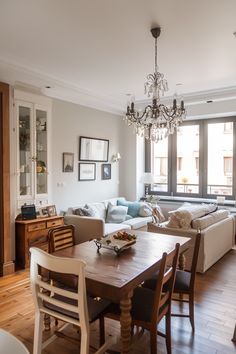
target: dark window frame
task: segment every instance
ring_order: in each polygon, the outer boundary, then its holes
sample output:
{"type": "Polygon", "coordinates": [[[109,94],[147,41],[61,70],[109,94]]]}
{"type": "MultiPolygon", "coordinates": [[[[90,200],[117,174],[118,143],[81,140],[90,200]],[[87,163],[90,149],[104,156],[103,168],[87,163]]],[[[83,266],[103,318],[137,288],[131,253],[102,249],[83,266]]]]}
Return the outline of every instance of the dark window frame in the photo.
{"type": "MultiPolygon", "coordinates": [[[[228,199],[236,199],[236,116],[231,116],[233,117],[204,119],[196,120],[190,120],[181,124],[182,126],[193,125],[199,125],[199,193],[179,193],[176,191],[177,185],[177,137],[176,133],[168,137],[168,187],[166,192],[155,191],[151,189],[149,194],[184,197],[189,197],[215,199],[218,194],[207,194],[207,174],[208,158],[207,154],[208,140],[208,124],[221,123],[233,122],[233,166],[232,189],[232,195],[224,196],[228,199]]],[[[145,146],[145,167],[148,168],[147,172],[152,171],[153,161],[153,143],[146,141],[145,146]]]]}

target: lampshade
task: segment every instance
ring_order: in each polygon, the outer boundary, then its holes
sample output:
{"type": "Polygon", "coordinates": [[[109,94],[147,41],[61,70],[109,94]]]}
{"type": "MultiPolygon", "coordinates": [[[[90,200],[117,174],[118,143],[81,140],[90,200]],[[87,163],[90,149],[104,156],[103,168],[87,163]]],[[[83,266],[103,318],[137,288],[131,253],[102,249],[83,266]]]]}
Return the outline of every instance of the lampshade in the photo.
{"type": "Polygon", "coordinates": [[[149,172],[145,172],[142,176],[141,181],[142,183],[147,184],[153,184],[154,182],[154,178],[153,174],[149,172]]]}

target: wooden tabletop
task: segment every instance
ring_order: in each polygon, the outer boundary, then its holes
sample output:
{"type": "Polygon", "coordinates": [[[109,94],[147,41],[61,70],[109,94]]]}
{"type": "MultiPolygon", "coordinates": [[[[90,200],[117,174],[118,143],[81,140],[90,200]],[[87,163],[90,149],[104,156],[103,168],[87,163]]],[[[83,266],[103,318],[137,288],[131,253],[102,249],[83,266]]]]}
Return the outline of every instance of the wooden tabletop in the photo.
{"type": "Polygon", "coordinates": [[[79,258],[85,261],[87,265],[85,271],[87,290],[97,296],[100,296],[118,302],[143,281],[148,278],[158,269],[162,256],[163,252],[172,253],[177,242],[180,243],[180,250],[182,251],[188,247],[189,238],[176,236],[139,231],[134,232],[137,237],[136,243],[118,255],[111,250],[103,249],[98,253],[94,241],[87,242],[53,253],[56,255],[66,257],[79,258]]]}

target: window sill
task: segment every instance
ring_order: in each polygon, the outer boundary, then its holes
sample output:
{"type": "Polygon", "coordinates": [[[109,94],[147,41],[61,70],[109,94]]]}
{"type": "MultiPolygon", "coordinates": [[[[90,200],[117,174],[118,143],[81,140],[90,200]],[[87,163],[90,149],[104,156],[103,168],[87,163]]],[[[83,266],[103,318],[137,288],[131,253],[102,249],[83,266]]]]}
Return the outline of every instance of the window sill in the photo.
{"type": "Polygon", "coordinates": [[[215,199],[197,198],[184,197],[170,196],[161,196],[163,195],[159,196],[159,201],[176,202],[181,202],[200,203],[215,203],[221,206],[235,207],[236,205],[236,201],[234,200],[225,200],[225,202],[223,203],[217,203],[217,200],[215,199]]]}

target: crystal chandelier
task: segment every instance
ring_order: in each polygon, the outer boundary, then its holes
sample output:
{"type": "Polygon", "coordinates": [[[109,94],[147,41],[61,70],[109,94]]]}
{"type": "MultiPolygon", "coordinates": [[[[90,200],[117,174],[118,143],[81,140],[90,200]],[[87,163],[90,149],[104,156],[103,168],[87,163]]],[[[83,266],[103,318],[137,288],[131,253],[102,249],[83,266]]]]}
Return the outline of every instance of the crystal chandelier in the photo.
{"type": "Polygon", "coordinates": [[[152,103],[146,106],[142,112],[135,110],[133,98],[127,105],[127,110],[125,118],[124,118],[129,126],[134,125],[136,133],[141,136],[143,136],[147,139],[156,142],[175,132],[179,125],[182,122],[186,115],[186,111],[184,106],[184,102],[182,99],[180,105],[177,105],[177,100],[176,95],[174,96],[173,103],[170,107],[165,106],[164,104],[160,103],[160,95],[164,97],[164,92],[168,91],[168,83],[164,78],[164,74],[158,72],[157,59],[157,39],[161,32],[161,28],[159,27],[151,29],[152,36],[155,38],[155,68],[154,73],[147,76],[147,80],[144,86],[144,92],[148,97],[152,97],[152,103]]]}

